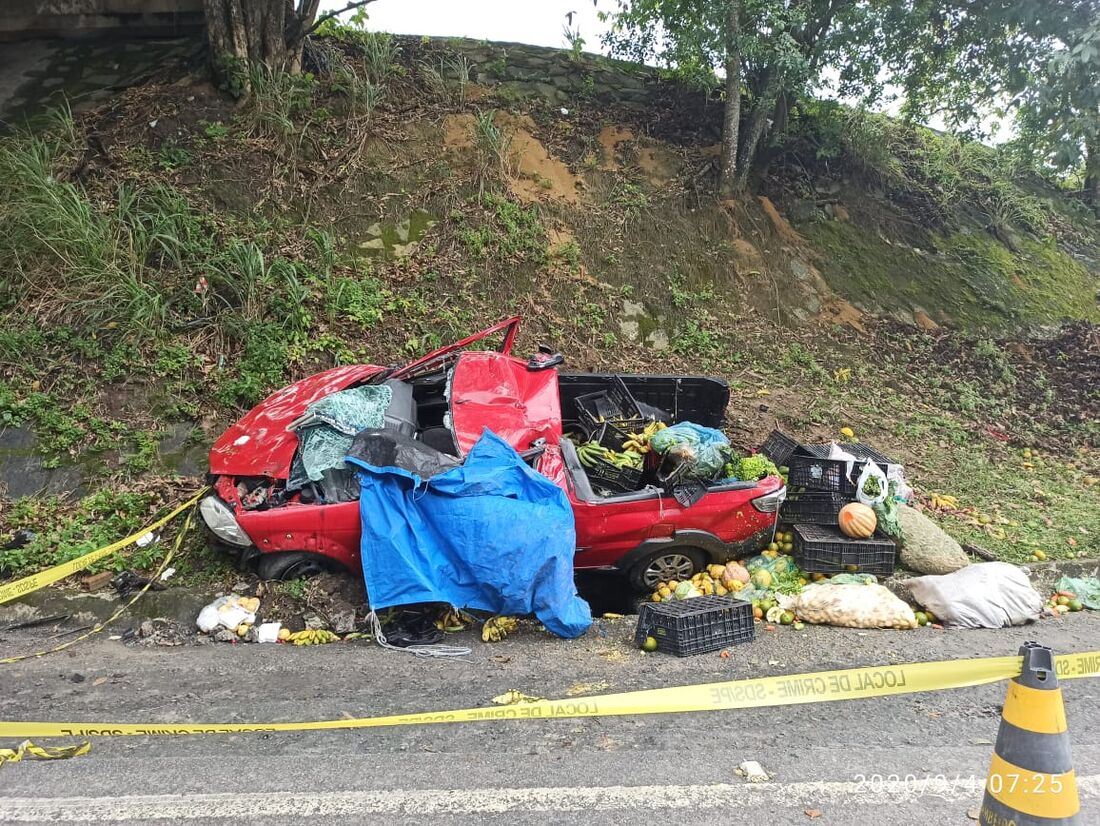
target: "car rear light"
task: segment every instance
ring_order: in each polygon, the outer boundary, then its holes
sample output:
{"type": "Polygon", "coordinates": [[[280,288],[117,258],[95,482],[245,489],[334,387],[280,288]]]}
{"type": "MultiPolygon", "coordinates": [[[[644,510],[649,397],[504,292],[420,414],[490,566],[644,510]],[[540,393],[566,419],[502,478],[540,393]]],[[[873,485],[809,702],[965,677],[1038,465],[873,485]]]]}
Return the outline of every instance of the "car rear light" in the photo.
{"type": "Polygon", "coordinates": [[[251,546],[252,542],[237,522],[231,509],[218,496],[210,495],[201,500],[199,508],[200,513],[208,528],[220,539],[232,545],[243,547],[251,546]]]}
{"type": "Polygon", "coordinates": [[[786,487],[780,487],[779,489],[771,493],[752,499],[751,502],[755,509],[763,513],[776,513],[786,498],[786,487]]]}

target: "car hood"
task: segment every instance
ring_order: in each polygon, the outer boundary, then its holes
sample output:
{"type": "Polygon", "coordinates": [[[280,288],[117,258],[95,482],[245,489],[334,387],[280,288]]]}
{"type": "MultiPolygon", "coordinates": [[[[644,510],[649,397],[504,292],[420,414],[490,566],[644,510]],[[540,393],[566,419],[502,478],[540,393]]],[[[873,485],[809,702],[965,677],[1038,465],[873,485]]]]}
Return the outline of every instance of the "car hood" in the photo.
{"type": "Polygon", "coordinates": [[[349,365],[328,370],[303,379],[272,394],[226,430],[211,449],[210,468],[212,475],[263,476],[279,479],[288,478],[291,461],[298,443],[296,434],[286,430],[287,426],[306,411],[308,405],[328,395],[363,382],[386,369],[375,365],[349,365]]]}

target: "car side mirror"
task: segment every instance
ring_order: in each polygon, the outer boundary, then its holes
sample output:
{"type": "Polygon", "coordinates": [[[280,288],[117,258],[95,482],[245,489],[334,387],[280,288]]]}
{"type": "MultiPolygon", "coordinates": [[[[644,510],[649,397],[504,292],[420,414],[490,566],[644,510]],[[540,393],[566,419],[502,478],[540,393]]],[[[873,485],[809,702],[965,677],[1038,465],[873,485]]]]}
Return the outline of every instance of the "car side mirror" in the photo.
{"type": "Polygon", "coordinates": [[[560,353],[556,353],[547,345],[540,344],[537,352],[529,358],[527,365],[528,371],[534,371],[548,369],[559,365],[564,364],[564,356],[560,353]]]}

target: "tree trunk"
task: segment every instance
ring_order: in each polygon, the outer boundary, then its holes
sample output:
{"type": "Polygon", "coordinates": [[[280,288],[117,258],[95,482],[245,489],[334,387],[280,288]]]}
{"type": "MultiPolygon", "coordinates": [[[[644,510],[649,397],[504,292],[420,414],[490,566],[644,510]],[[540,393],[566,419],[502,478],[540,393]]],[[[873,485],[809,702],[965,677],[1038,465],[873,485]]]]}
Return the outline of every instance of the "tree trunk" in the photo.
{"type": "Polygon", "coordinates": [[[741,4],[740,0],[728,0],[726,35],[725,63],[726,81],[725,87],[726,99],[724,112],[719,189],[721,198],[731,198],[736,194],[738,175],[737,160],[739,141],[741,101],[740,9],[741,4]]]}
{"type": "Polygon", "coordinates": [[[760,140],[768,124],[769,116],[773,113],[777,96],[780,90],[780,76],[778,72],[771,72],[759,98],[753,101],[748,127],[742,145],[738,161],[736,188],[740,190],[745,188],[756,158],[760,140]]]}
{"type": "Polygon", "coordinates": [[[257,0],[203,0],[209,40],[211,66],[217,81],[238,96],[247,96],[250,91],[251,72],[261,65],[271,72],[300,71],[302,43],[305,34],[313,23],[319,3],[313,0],[257,0]]]}

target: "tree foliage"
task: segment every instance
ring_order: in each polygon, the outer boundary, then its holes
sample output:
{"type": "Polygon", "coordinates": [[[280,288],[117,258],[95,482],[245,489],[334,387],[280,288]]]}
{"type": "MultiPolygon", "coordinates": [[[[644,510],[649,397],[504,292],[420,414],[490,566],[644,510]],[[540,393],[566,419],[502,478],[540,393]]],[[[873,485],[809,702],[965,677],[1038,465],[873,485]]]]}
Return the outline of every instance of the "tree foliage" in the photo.
{"type": "Polygon", "coordinates": [[[896,44],[892,67],[905,92],[906,114],[917,119],[940,113],[953,128],[984,138],[983,121],[993,114],[1008,118],[1018,133],[1017,150],[1024,150],[1039,166],[1064,174],[1084,170],[1091,202],[1100,208],[1100,5],[1094,0],[929,0],[911,3],[908,14],[895,18],[888,38],[896,44]]]}
{"type": "Polygon", "coordinates": [[[683,79],[699,87],[712,88],[717,84],[716,69],[725,72],[725,105],[740,114],[736,120],[727,115],[723,138],[723,156],[735,159],[729,171],[724,164],[721,188],[728,194],[743,188],[764,143],[784,128],[792,103],[820,84],[824,70],[829,67],[844,93],[876,91],[880,83],[877,72],[882,60],[874,47],[873,35],[879,28],[878,20],[893,4],[879,0],[617,0],[617,11],[604,15],[614,22],[604,41],[613,53],[638,60],[656,60],[674,70],[683,79]]]}
{"type": "Polygon", "coordinates": [[[1019,136],[1018,144],[1041,166],[1063,173],[1081,171],[1090,200],[1100,209],[1100,4],[1095,0],[616,0],[616,11],[604,14],[614,23],[604,42],[614,53],[638,60],[657,60],[694,86],[713,90],[718,84],[717,72],[725,72],[726,113],[723,155],[733,163],[723,166],[721,189],[729,194],[743,187],[762,146],[784,129],[791,106],[800,98],[829,86],[838,97],[874,101],[887,85],[900,89],[904,115],[916,121],[942,115],[952,127],[971,137],[984,137],[991,113],[1010,119],[1019,136]]]}

